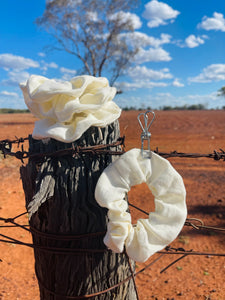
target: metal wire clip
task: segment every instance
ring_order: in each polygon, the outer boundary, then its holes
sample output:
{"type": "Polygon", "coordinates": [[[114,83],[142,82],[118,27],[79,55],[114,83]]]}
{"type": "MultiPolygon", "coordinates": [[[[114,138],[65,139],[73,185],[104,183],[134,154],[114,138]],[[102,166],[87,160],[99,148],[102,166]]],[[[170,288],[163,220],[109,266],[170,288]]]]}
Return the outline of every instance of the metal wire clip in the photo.
{"type": "Polygon", "coordinates": [[[149,131],[149,129],[153,122],[155,118],[155,113],[152,111],[149,110],[144,113],[140,113],[137,118],[138,118],[138,121],[142,129],[141,138],[141,149],[142,157],[145,158],[151,158],[152,154],[151,155],[150,142],[151,134],[149,131]],[[153,116],[149,124],[148,123],[149,118],[148,115],[150,112],[153,116]],[[144,141],[147,140],[147,150],[144,150],[144,141]],[[142,114],[144,117],[144,124],[142,124],[141,118],[142,114]]]}

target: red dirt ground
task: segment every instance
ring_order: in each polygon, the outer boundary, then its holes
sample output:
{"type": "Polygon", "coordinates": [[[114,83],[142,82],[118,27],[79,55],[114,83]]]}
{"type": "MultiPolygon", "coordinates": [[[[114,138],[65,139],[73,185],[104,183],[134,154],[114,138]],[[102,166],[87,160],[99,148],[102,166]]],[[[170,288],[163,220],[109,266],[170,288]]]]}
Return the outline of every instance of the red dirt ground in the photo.
{"type": "MultiPolygon", "coordinates": [[[[225,270],[225,257],[203,256],[189,256],[179,261],[160,275],[160,271],[179,256],[175,255],[164,255],[160,260],[136,278],[140,299],[171,300],[193,300],[197,299],[208,300],[225,300],[224,284],[225,270]]],[[[159,150],[166,152],[175,150],[179,152],[198,153],[212,153],[214,149],[225,149],[224,131],[225,125],[225,111],[156,111],[156,119],[151,128],[152,137],[151,142],[152,151],[158,146],[159,150]]],[[[201,158],[196,159],[176,158],[168,159],[183,178],[187,192],[188,218],[193,217],[202,219],[206,225],[213,225],[225,228],[225,162],[201,158]]],[[[34,261],[32,249],[18,245],[0,243],[0,300],[39,300],[38,286],[34,271],[34,261]]],[[[0,216],[5,217],[15,216],[25,211],[24,207],[25,203],[23,191],[19,173],[21,162],[14,158],[9,157],[5,159],[0,156],[0,216]]],[[[209,253],[225,253],[225,241],[224,234],[211,231],[197,231],[185,226],[179,236],[170,246],[181,247],[187,250],[202,251],[209,253]]],[[[14,114],[12,115],[0,115],[0,139],[14,139],[14,137],[25,137],[32,132],[35,119],[29,114],[14,114]]],[[[135,147],[139,148],[141,143],[140,138],[141,130],[137,121],[138,112],[134,111],[123,112],[120,121],[121,135],[125,135],[126,150],[135,147]]],[[[147,187],[143,185],[133,187],[129,193],[129,201],[145,210],[150,211],[153,207],[153,199],[147,187]]],[[[5,228],[0,228],[0,234],[10,235],[25,242],[31,242],[31,236],[25,232],[17,229],[5,228]]],[[[133,221],[146,216],[132,208],[133,221]]],[[[160,254],[155,254],[146,264],[137,264],[137,271],[150,262],[157,258],[160,254]]],[[[19,223],[28,224],[27,216],[19,218],[19,223]]],[[[0,225],[5,224],[0,221],[0,225]]]]}

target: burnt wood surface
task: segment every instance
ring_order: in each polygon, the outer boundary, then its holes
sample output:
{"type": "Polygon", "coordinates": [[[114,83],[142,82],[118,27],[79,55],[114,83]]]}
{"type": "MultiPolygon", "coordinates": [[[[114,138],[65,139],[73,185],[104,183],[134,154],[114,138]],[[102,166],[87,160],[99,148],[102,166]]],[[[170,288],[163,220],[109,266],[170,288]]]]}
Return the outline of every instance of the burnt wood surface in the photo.
{"type": "MultiPolygon", "coordinates": [[[[21,174],[27,207],[33,199],[42,203],[38,210],[30,219],[30,226],[45,234],[32,233],[33,243],[49,249],[34,248],[35,262],[35,270],[38,280],[41,300],[55,299],[53,300],[72,299],[77,296],[88,295],[102,291],[122,281],[130,275],[129,263],[125,254],[117,254],[107,250],[103,242],[104,233],[107,227],[107,210],[99,206],[94,197],[95,186],[99,177],[105,168],[117,157],[110,155],[81,154],[76,156],[69,155],[57,157],[47,158],[40,162],[29,160],[27,165],[21,167],[21,174]],[[98,232],[103,232],[98,235],[87,235],[76,238],[76,235],[88,234],[98,232]],[[82,250],[80,252],[66,253],[74,248],[82,250]],[[85,249],[92,249],[94,252],[86,252],[85,249]],[[96,249],[107,251],[95,252],[96,249]],[[61,238],[68,236],[68,240],[61,238]]],[[[91,127],[84,133],[80,139],[74,142],[74,146],[90,146],[115,142],[120,137],[119,122],[117,121],[104,128],[91,127]]],[[[104,294],[92,297],[87,297],[84,299],[103,300],[137,300],[133,282],[130,280],[125,283],[104,294]]],[[[52,139],[44,142],[30,138],[29,145],[31,153],[53,152],[60,149],[70,148],[72,144],[63,143],[52,139]]],[[[130,263],[134,268],[134,262],[130,263]]],[[[116,148],[110,150],[120,150],[116,148]]]]}

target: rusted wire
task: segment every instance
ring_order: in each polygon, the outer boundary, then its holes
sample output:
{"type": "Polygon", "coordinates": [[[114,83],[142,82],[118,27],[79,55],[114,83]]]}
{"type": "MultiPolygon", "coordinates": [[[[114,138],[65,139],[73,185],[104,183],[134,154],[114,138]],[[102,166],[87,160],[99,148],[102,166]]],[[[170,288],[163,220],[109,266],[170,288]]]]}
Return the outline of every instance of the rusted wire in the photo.
{"type": "MultiPolygon", "coordinates": [[[[49,293],[55,296],[60,297],[67,299],[71,299],[75,300],[80,299],[84,299],[91,298],[102,295],[109,292],[114,289],[124,284],[135,276],[142,271],[143,271],[147,268],[143,268],[143,270],[138,271],[140,272],[134,273],[132,270],[132,274],[128,276],[128,277],[116,284],[102,291],[96,292],[97,293],[88,294],[77,296],[71,296],[59,294],[47,288],[37,275],[37,277],[38,281],[42,287],[43,288],[49,293]]],[[[137,298],[135,299],[139,300],[138,294],[136,294],[137,298]]],[[[136,284],[135,285],[136,287],[136,284]]]]}
{"type": "MultiPolygon", "coordinates": [[[[38,279],[39,284],[47,291],[51,294],[60,297],[64,297],[68,299],[82,299],[91,298],[108,292],[125,283],[130,280],[134,280],[133,281],[137,299],[138,300],[138,293],[135,281],[135,277],[147,269],[160,259],[163,255],[182,255],[160,271],[161,274],[166,271],[170,267],[179,261],[187,256],[191,255],[212,256],[216,256],[225,257],[225,253],[198,252],[192,250],[186,250],[180,247],[176,248],[175,247],[167,246],[165,250],[156,252],[161,255],[140,270],[136,272],[134,272],[130,263],[129,257],[127,257],[129,263],[129,267],[131,275],[126,278],[120,282],[112,286],[107,289],[91,294],[79,296],[66,296],[57,294],[53,291],[50,290],[38,279]]],[[[106,248],[104,249],[85,249],[65,248],[47,247],[35,244],[27,243],[22,242],[14,238],[1,234],[0,235],[5,239],[0,239],[0,242],[11,243],[25,246],[47,252],[57,254],[78,255],[82,255],[90,253],[100,253],[111,250],[106,248]]],[[[69,235],[64,236],[55,234],[47,233],[40,232],[39,230],[32,228],[28,229],[21,225],[15,222],[15,218],[16,219],[26,214],[28,212],[23,212],[25,213],[20,214],[13,218],[0,218],[0,220],[6,223],[11,223],[21,228],[29,231],[33,233],[41,236],[47,238],[59,240],[69,240],[80,239],[88,237],[94,237],[105,234],[105,232],[90,233],[86,234],[78,235],[69,235]]],[[[185,225],[190,226],[194,229],[198,230],[202,228],[212,230],[212,229],[216,230],[218,229],[224,231],[225,229],[212,226],[208,226],[204,225],[203,221],[199,219],[193,218],[188,218],[185,223],[185,225]]],[[[130,205],[148,215],[148,213],[131,204],[130,205]]]]}
{"type": "MultiPolygon", "coordinates": [[[[8,140],[8,139],[0,141],[0,152],[2,152],[4,157],[8,156],[12,156],[18,159],[23,163],[23,159],[29,158],[33,160],[40,159],[47,157],[57,157],[66,155],[79,156],[83,154],[88,154],[97,155],[101,154],[120,155],[124,153],[124,137],[118,139],[115,143],[104,145],[100,145],[85,147],[74,146],[73,143],[71,148],[59,150],[54,152],[36,153],[31,153],[27,151],[24,151],[23,144],[28,138],[17,138],[14,140],[8,140]],[[18,147],[22,144],[20,151],[12,152],[12,145],[16,143],[18,147]],[[110,147],[122,146],[122,150],[118,151],[109,150],[110,147]]],[[[147,269],[162,257],[165,255],[182,255],[163,269],[162,269],[160,273],[165,272],[170,267],[187,256],[191,255],[214,256],[221,256],[225,257],[225,253],[198,252],[192,250],[186,250],[180,247],[178,248],[168,246],[162,251],[157,251],[160,256],[137,272],[133,271],[130,261],[127,255],[131,275],[130,275],[122,281],[102,291],[87,295],[79,296],[65,296],[59,295],[45,287],[38,277],[39,283],[51,294],[69,299],[82,299],[94,297],[108,292],[130,280],[133,280],[134,287],[137,299],[138,300],[138,293],[135,281],[135,277],[147,269]]],[[[0,239],[0,242],[11,243],[25,246],[42,251],[58,254],[83,255],[90,253],[98,253],[112,250],[106,249],[85,249],[48,247],[36,244],[22,242],[6,235],[0,234],[5,239],[0,239]]],[[[13,218],[0,218],[0,220],[14,225],[10,225],[0,226],[1,227],[18,227],[39,236],[50,239],[70,241],[87,237],[94,237],[105,234],[105,232],[85,234],[83,235],[61,235],[41,232],[34,228],[25,228],[30,225],[21,225],[14,220],[27,213],[26,212],[13,218]]],[[[174,151],[169,153],[161,152],[156,147],[155,153],[166,158],[173,157],[200,158],[211,158],[215,160],[225,160],[225,151],[221,149],[218,153],[215,149],[213,153],[206,154],[194,153],[185,153],[174,151]]],[[[198,231],[202,229],[218,231],[225,233],[225,228],[221,228],[214,226],[206,226],[202,220],[194,218],[187,218],[184,226],[189,226],[198,231]]],[[[130,203],[128,204],[148,216],[147,212],[130,203]]]]}
{"type": "Polygon", "coordinates": [[[176,150],[168,153],[164,152],[160,152],[157,147],[155,151],[154,149],[154,153],[155,153],[166,158],[172,157],[189,158],[211,158],[218,161],[219,160],[223,159],[225,162],[225,151],[222,149],[221,148],[219,152],[215,150],[214,149],[213,153],[206,154],[196,153],[189,153],[177,152],[176,150]]]}
{"type": "MultiPolygon", "coordinates": [[[[46,291],[55,296],[62,297],[69,299],[83,299],[95,297],[106,293],[125,283],[143,272],[149,268],[160,259],[165,255],[163,254],[162,254],[155,259],[140,270],[136,272],[130,272],[133,273],[120,282],[114,285],[109,288],[102,291],[91,294],[78,296],[70,296],[60,295],[54,292],[49,289],[38,279],[38,280],[40,284],[46,291]]],[[[137,300],[140,299],[138,298],[137,298],[137,300]]],[[[136,296],[138,297],[138,295],[136,296]]]]}
{"type": "Polygon", "coordinates": [[[27,212],[23,212],[25,213],[22,213],[12,218],[6,218],[0,217],[0,221],[2,221],[7,224],[8,223],[14,224],[12,225],[1,225],[0,228],[5,227],[19,227],[30,232],[30,230],[25,227],[27,227],[30,225],[22,225],[18,223],[15,222],[16,219],[22,216],[27,214],[27,212]]]}
{"type": "MultiPolygon", "coordinates": [[[[189,255],[194,255],[213,256],[225,256],[225,253],[212,253],[198,252],[191,250],[187,251],[184,249],[180,247],[181,248],[174,248],[170,246],[165,247],[166,251],[160,251],[157,253],[170,254],[174,254],[181,255],[181,257],[180,257],[161,270],[160,273],[164,272],[173,265],[182,259],[189,255]]],[[[205,230],[215,231],[219,231],[223,233],[225,233],[225,228],[216,227],[214,226],[208,226],[203,224],[205,223],[201,220],[196,218],[187,218],[185,224],[183,225],[188,226],[189,226],[196,230],[207,229],[205,230]]],[[[128,205],[140,211],[146,215],[149,215],[149,213],[130,203],[128,205]]]]}
{"type": "MultiPolygon", "coordinates": [[[[86,147],[74,146],[74,145],[70,148],[66,149],[58,150],[54,152],[38,153],[31,153],[24,150],[22,144],[21,150],[12,153],[12,145],[15,144],[19,145],[24,143],[29,137],[23,138],[17,138],[13,140],[6,139],[0,141],[0,152],[2,152],[4,157],[8,156],[12,156],[22,161],[27,158],[36,159],[46,157],[56,157],[64,155],[72,155],[74,156],[84,154],[91,154],[96,155],[103,154],[116,155],[120,155],[124,153],[124,142],[125,136],[119,138],[117,142],[111,144],[103,145],[98,145],[86,147]],[[116,147],[120,145],[122,146],[122,151],[114,151],[107,149],[110,147],[116,147]]],[[[225,152],[222,148],[219,151],[215,150],[211,153],[206,154],[200,153],[186,153],[174,151],[168,152],[163,152],[159,151],[158,146],[153,152],[163,157],[168,158],[172,157],[189,158],[210,158],[216,160],[221,160],[221,159],[225,161],[225,152]]]]}
{"type": "Polygon", "coordinates": [[[40,231],[35,228],[30,226],[30,232],[38,236],[43,237],[50,240],[65,241],[71,241],[88,238],[93,238],[97,236],[104,236],[106,233],[106,231],[102,232],[98,232],[81,234],[77,235],[65,234],[57,234],[47,233],[40,231]]]}
{"type": "MultiPolygon", "coordinates": [[[[4,218],[0,217],[0,221],[4,221],[6,223],[11,223],[15,226],[25,230],[36,235],[49,239],[51,239],[63,241],[71,241],[78,240],[86,238],[94,238],[97,236],[102,236],[106,233],[104,232],[88,233],[84,234],[74,235],[65,235],[46,233],[40,231],[35,228],[31,227],[29,228],[31,229],[26,228],[26,226],[16,223],[15,220],[16,219],[28,213],[26,212],[23,213],[13,218],[4,218]]],[[[72,254],[77,255],[75,254],[90,253],[101,253],[109,250],[105,249],[107,248],[102,249],[98,249],[66,248],[60,248],[43,246],[38,244],[25,243],[13,238],[0,233],[0,236],[4,238],[5,239],[0,239],[0,242],[11,243],[29,247],[34,249],[38,249],[41,251],[53,253],[58,254],[72,254]]]]}
{"type": "Polygon", "coordinates": [[[213,226],[204,225],[204,222],[202,220],[195,218],[187,218],[185,224],[186,226],[190,226],[197,230],[204,229],[210,230],[224,232],[225,234],[225,228],[221,228],[213,226]]]}
{"type": "Polygon", "coordinates": [[[169,254],[173,254],[180,255],[182,256],[176,259],[171,263],[165,267],[160,271],[160,274],[164,272],[173,265],[179,261],[190,255],[195,255],[200,256],[198,255],[210,257],[211,256],[216,256],[225,257],[225,253],[221,253],[199,252],[191,250],[186,250],[182,248],[176,248],[169,246],[165,247],[166,251],[160,251],[157,253],[169,254]]]}
{"type": "MultiPolygon", "coordinates": [[[[105,235],[106,232],[87,233],[83,234],[75,235],[67,235],[48,233],[42,232],[30,226],[30,229],[26,228],[27,225],[22,225],[14,221],[16,219],[28,213],[26,212],[20,214],[13,218],[6,218],[0,217],[0,221],[2,221],[6,223],[10,223],[14,225],[14,227],[18,227],[32,233],[48,239],[58,240],[71,241],[86,238],[97,237],[95,236],[105,235]]],[[[208,225],[204,225],[204,223],[201,219],[193,218],[187,218],[185,224],[183,225],[188,226],[189,226],[196,230],[200,230],[203,229],[212,231],[219,231],[223,233],[225,233],[225,228],[222,228],[214,226],[208,225]]],[[[24,243],[25,246],[28,246],[34,248],[36,247],[47,251],[51,249],[47,248],[46,248],[39,245],[36,245],[24,243]]],[[[149,215],[147,212],[130,203],[129,204],[129,205],[142,212],[147,215],[149,215]]],[[[80,252],[80,249],[68,249],[68,253],[69,252],[73,253],[80,252]]],[[[183,248],[179,248],[177,249],[176,250],[176,255],[178,250],[183,254],[184,249],[183,248]]],[[[15,240],[15,242],[22,245],[23,243],[17,240],[15,240]]],[[[12,227],[7,225],[3,227],[12,227]]],[[[11,239],[10,237],[4,236],[5,237],[11,239]]],[[[59,251],[64,249],[57,249],[59,251]]],[[[171,251],[174,248],[170,248],[171,251]]],[[[4,242],[4,240],[0,241],[4,242]]],[[[88,250],[87,248],[87,252],[89,252],[88,250]]],[[[10,241],[5,241],[8,242],[10,241]]]]}
{"type": "Polygon", "coordinates": [[[85,147],[77,146],[72,145],[72,147],[65,149],[58,150],[53,152],[36,153],[32,153],[25,151],[22,143],[21,150],[14,152],[12,150],[12,145],[15,144],[19,145],[29,138],[20,138],[15,140],[11,140],[7,139],[0,141],[0,151],[6,159],[6,156],[11,156],[21,160],[22,163],[24,163],[24,159],[28,158],[34,160],[41,159],[47,157],[57,157],[69,155],[75,156],[79,156],[83,154],[87,154],[98,155],[102,154],[111,155],[120,155],[124,153],[124,149],[125,145],[124,144],[125,136],[119,138],[116,142],[108,144],[103,144],[85,147]],[[117,147],[122,146],[122,150],[110,150],[109,148],[117,147]]]}
{"type": "Polygon", "coordinates": [[[161,274],[164,272],[173,265],[179,261],[187,256],[189,254],[185,254],[183,255],[177,259],[175,260],[167,266],[160,271],[160,275],[161,274]]]}
{"type": "Polygon", "coordinates": [[[190,250],[186,250],[182,248],[182,251],[180,247],[176,248],[173,248],[169,246],[165,247],[166,251],[158,251],[157,253],[165,254],[170,255],[187,255],[204,256],[208,256],[206,257],[214,256],[225,257],[225,253],[219,253],[209,252],[193,251],[192,249],[190,250]],[[175,251],[170,251],[172,249],[175,251]]]}
{"type": "Polygon", "coordinates": [[[29,243],[25,243],[11,237],[1,234],[0,234],[4,239],[0,239],[0,242],[2,242],[10,244],[14,244],[24,246],[35,249],[39,249],[38,250],[43,252],[55,254],[60,255],[80,255],[97,253],[101,253],[108,252],[109,250],[105,248],[106,249],[102,249],[82,248],[64,248],[41,246],[43,245],[29,243]],[[7,238],[8,240],[5,239],[7,238]]]}
{"type": "Polygon", "coordinates": [[[129,268],[131,274],[134,287],[136,295],[136,299],[139,300],[139,297],[137,288],[135,278],[134,272],[132,268],[130,259],[126,251],[125,250],[125,254],[128,262],[129,268]]]}
{"type": "MultiPolygon", "coordinates": [[[[197,230],[204,229],[208,230],[224,232],[225,234],[225,228],[222,228],[214,226],[204,225],[204,222],[202,220],[195,218],[187,218],[184,225],[192,227],[192,228],[197,230]]],[[[138,207],[133,204],[129,203],[129,207],[130,206],[138,210],[146,215],[149,215],[149,213],[138,207]]]]}

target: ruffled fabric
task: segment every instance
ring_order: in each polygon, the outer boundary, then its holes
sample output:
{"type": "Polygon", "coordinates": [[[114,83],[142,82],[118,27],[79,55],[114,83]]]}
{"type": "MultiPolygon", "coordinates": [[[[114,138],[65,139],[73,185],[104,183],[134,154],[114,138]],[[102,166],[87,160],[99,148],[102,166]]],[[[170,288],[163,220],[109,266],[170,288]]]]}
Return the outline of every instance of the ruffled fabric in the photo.
{"type": "Polygon", "coordinates": [[[132,149],[121,156],[114,162],[107,167],[101,175],[97,183],[95,191],[95,196],[96,200],[100,206],[108,208],[108,217],[109,219],[106,236],[104,238],[104,242],[108,248],[115,252],[119,253],[123,252],[125,245],[127,254],[134,260],[139,262],[143,262],[156,252],[161,250],[175,239],[183,227],[187,214],[186,201],[186,192],[182,178],[167,160],[152,152],[152,159],[143,158],[139,149],[132,149]],[[132,186],[143,183],[146,182],[154,197],[155,207],[155,211],[149,213],[148,219],[138,219],[136,226],[132,226],[131,221],[131,214],[127,212],[128,206],[125,200],[125,194],[129,191],[132,186]]]}
{"type": "Polygon", "coordinates": [[[118,119],[121,113],[121,109],[112,101],[116,93],[115,87],[110,87],[107,79],[103,77],[96,78],[96,77],[84,75],[75,77],[68,81],[63,82],[41,76],[32,75],[25,83],[21,83],[20,86],[23,92],[25,103],[34,116],[41,120],[36,121],[32,136],[36,139],[51,138],[64,142],[72,142],[80,138],[83,133],[91,126],[104,127],[118,119]]]}

